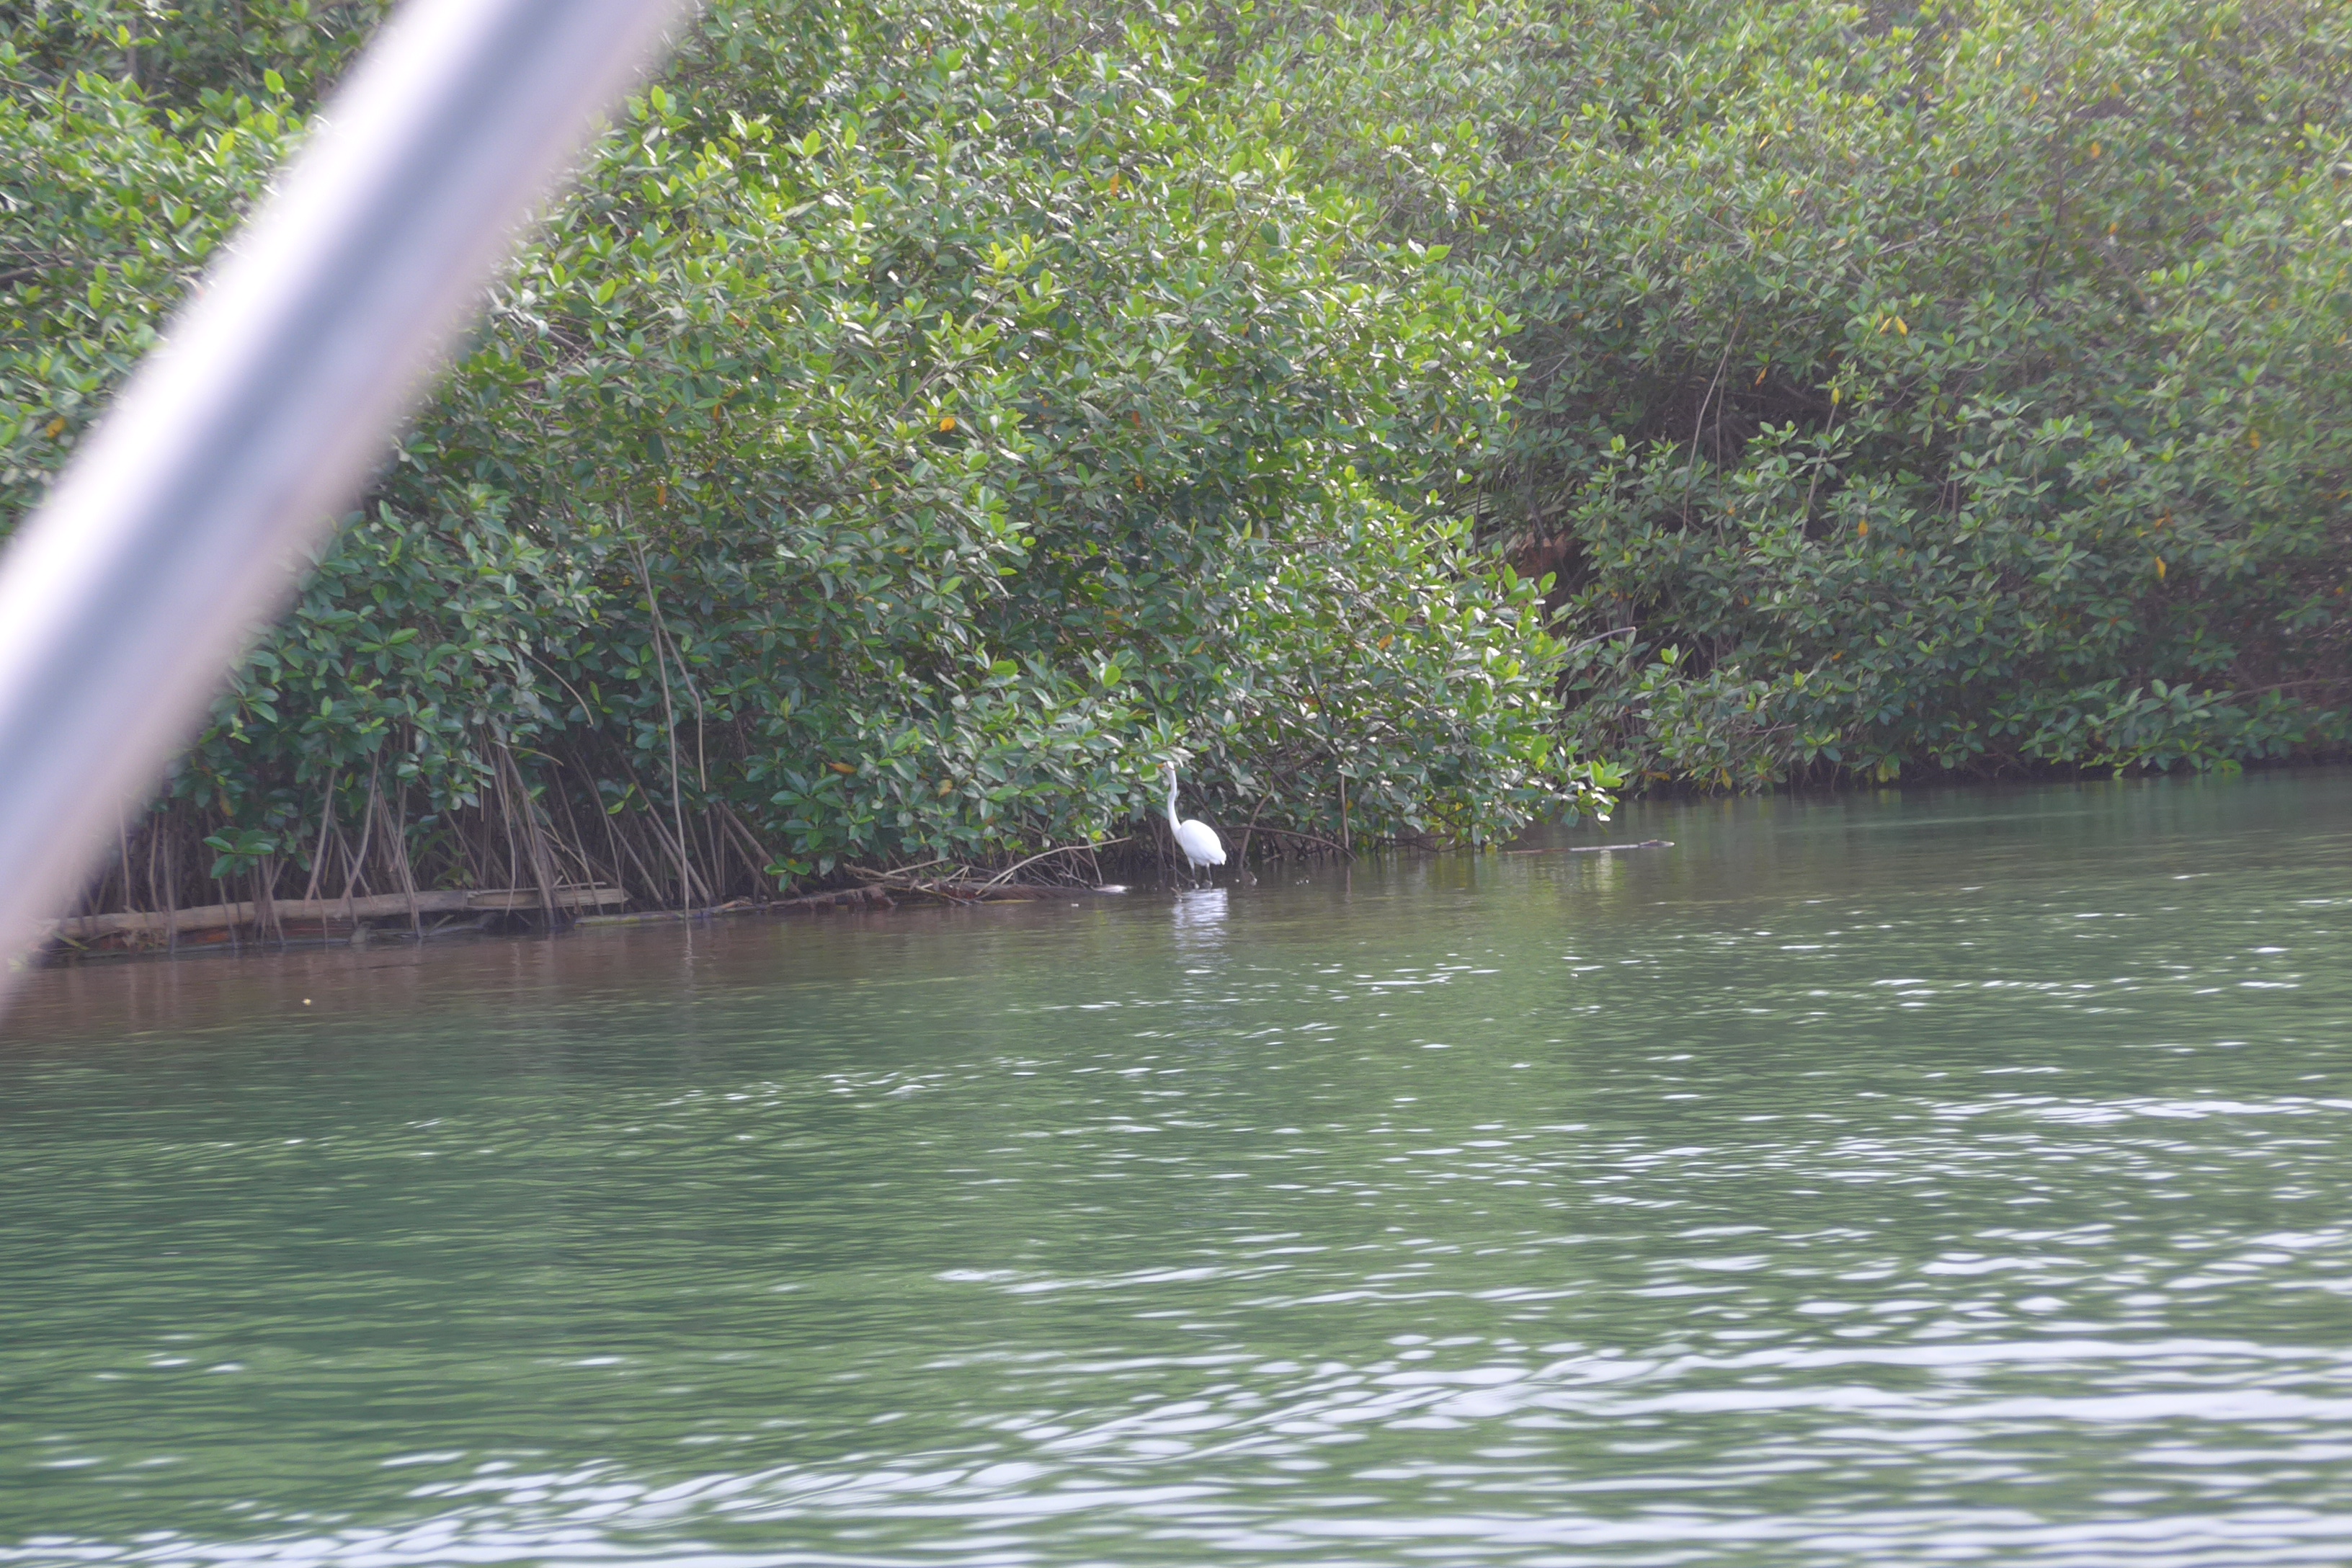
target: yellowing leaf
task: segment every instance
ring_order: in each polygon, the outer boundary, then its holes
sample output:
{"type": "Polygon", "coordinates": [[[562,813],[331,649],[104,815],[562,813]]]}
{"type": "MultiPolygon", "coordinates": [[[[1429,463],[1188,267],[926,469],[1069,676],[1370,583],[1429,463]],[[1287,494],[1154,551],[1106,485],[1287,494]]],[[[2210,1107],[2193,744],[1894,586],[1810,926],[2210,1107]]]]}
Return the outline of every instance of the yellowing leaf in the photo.
{"type": "Polygon", "coordinates": [[[938,430],[941,433],[952,432],[956,427],[956,419],[950,415],[943,415],[939,422],[938,430]]]}
{"type": "Polygon", "coordinates": [[[67,420],[62,416],[53,417],[45,428],[45,435],[53,439],[62,435],[67,426],[67,420]]]}
{"type": "Polygon", "coordinates": [[[834,762],[827,764],[831,770],[839,774],[845,775],[853,775],[857,771],[854,765],[837,762],[834,762]]]}
{"type": "Polygon", "coordinates": [[[1867,537],[1869,530],[1866,521],[1857,523],[1857,537],[1867,537]]]}
{"type": "Polygon", "coordinates": [[[2163,558],[2155,558],[2155,563],[2157,574],[2160,581],[2167,576],[2167,565],[2163,558]]]}

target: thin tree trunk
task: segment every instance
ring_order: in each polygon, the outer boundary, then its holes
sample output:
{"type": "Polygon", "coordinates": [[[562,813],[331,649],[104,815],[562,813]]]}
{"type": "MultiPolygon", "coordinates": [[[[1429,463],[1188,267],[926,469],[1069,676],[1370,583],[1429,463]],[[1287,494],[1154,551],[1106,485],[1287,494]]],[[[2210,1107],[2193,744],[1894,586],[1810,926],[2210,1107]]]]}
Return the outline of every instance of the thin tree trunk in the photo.
{"type": "Polygon", "coordinates": [[[331,767],[323,795],[320,827],[317,845],[314,850],[312,869],[305,891],[305,902],[315,900],[323,867],[333,800],[333,790],[337,770],[331,767]]]}
{"type": "Polygon", "coordinates": [[[764,889],[769,867],[776,863],[777,858],[768,851],[732,809],[722,802],[717,808],[725,823],[732,826],[741,842],[749,847],[755,858],[752,868],[755,881],[764,889]]]}
{"type": "Polygon", "coordinates": [[[535,807],[510,748],[501,742],[499,756],[514,790],[518,807],[523,815],[525,843],[530,856],[532,875],[539,893],[545,928],[552,931],[558,916],[549,858],[537,819],[535,807]]]}
{"type": "MultiPolygon", "coordinates": [[[[567,790],[556,786],[553,792],[564,813],[575,858],[579,859],[589,880],[594,883],[603,879],[590,855],[583,835],[578,825],[574,807],[567,790]]],[[[621,881],[618,853],[613,843],[610,818],[604,816],[604,825],[608,839],[608,850],[613,850],[611,869],[613,881],[617,886],[621,881]]]]}
{"type": "Polygon", "coordinates": [[[684,827],[680,771],[676,735],[676,722],[667,672],[667,661],[662,648],[662,620],[642,547],[634,538],[631,542],[643,586],[646,592],[649,613],[656,637],[655,654],[664,710],[672,784],[673,810],[679,884],[681,913],[691,908],[692,901],[684,827]]]}
{"type": "Polygon", "coordinates": [[[644,880],[644,884],[649,890],[658,886],[659,879],[653,871],[627,834],[612,826],[608,818],[608,826],[614,833],[615,841],[644,880]]]}
{"type": "Polygon", "coordinates": [[[350,856],[342,899],[346,906],[346,919],[352,918],[350,908],[354,885],[362,875],[380,805],[380,795],[375,767],[372,766],[369,784],[368,804],[364,815],[362,836],[357,850],[350,856]]]}
{"type": "Polygon", "coordinates": [[[274,930],[282,949],[284,943],[282,926],[277,920],[274,898],[274,884],[277,872],[277,856],[264,856],[253,873],[256,889],[256,922],[257,941],[265,941],[274,930]]]}
{"type": "MultiPolygon", "coordinates": [[[[677,847],[684,841],[670,842],[667,829],[661,828],[650,791],[646,788],[625,752],[615,749],[615,761],[637,793],[646,802],[646,815],[654,837],[664,841],[673,858],[677,858],[677,847]]],[[[643,858],[638,858],[640,869],[646,871],[646,885],[649,891],[658,885],[659,879],[651,873],[643,858]]]]}
{"type": "Polygon", "coordinates": [[[1245,828],[1236,857],[1237,870],[1248,876],[1247,859],[1251,840],[1257,822],[1265,805],[1269,801],[1274,792],[1270,790],[1265,794],[1255,806],[1245,828]]]}
{"type": "MultiPolygon", "coordinates": [[[[506,871],[494,885],[488,877],[480,879],[481,886],[498,885],[511,888],[520,884],[521,858],[516,846],[514,807],[509,795],[504,760],[501,756],[498,759],[494,780],[494,799],[499,804],[498,827],[503,834],[507,849],[506,871]]],[[[484,809],[484,835],[487,841],[490,835],[489,812],[487,805],[484,809]]]]}
{"type": "Polygon", "coordinates": [[[399,808],[397,812],[378,795],[378,811],[387,818],[388,847],[387,853],[408,902],[414,933],[421,941],[423,934],[421,913],[416,904],[415,881],[407,853],[404,834],[404,785],[398,790],[399,808]]]}

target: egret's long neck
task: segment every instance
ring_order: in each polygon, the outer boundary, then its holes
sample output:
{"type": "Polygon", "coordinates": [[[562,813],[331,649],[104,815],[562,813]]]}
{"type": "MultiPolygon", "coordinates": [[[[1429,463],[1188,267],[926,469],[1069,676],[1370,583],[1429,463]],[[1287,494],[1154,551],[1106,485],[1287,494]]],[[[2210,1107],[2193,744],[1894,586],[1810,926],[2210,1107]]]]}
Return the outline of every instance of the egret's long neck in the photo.
{"type": "Polygon", "coordinates": [[[1171,769],[1168,777],[1167,816],[1172,830],[1180,825],[1177,810],[1177,782],[1175,773],[1171,769]]]}

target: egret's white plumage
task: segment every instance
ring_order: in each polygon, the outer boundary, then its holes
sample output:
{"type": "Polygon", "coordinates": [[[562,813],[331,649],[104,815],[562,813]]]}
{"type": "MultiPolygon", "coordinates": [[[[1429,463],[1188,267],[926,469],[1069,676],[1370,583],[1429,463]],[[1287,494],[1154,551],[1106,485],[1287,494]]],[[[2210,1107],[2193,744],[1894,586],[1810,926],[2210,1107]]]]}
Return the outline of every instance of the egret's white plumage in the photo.
{"type": "Polygon", "coordinates": [[[1194,819],[1180,820],[1177,812],[1177,780],[1175,771],[1171,766],[1168,771],[1167,815],[1171,832],[1179,848],[1192,867],[1224,865],[1226,857],[1222,841],[1214,830],[1203,823],[1194,819]]]}

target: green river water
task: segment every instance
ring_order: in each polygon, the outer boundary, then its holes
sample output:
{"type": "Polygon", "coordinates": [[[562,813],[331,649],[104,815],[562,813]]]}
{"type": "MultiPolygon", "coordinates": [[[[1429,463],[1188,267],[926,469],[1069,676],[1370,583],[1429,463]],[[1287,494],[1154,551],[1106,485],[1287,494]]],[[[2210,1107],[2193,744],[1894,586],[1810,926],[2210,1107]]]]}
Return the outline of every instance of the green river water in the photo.
{"type": "Polygon", "coordinates": [[[1225,890],[278,955],[41,972],[0,1034],[0,1563],[1367,1564],[2253,1564],[2352,1563],[2352,773],[1638,807],[1518,854],[1400,859],[1225,890]],[[1571,857],[1558,846],[1656,836],[1674,848],[1571,857]]]}

